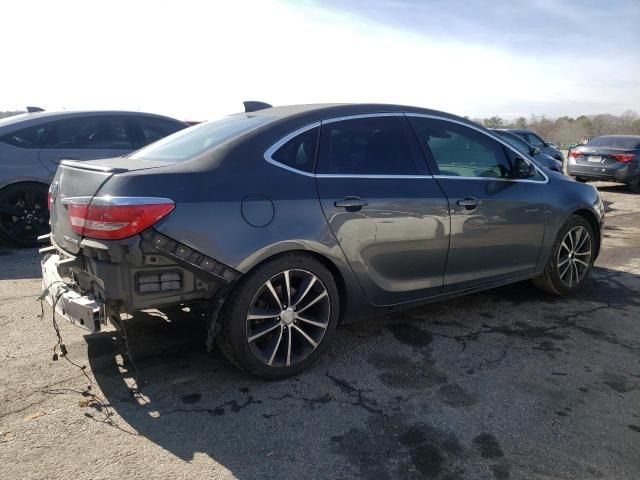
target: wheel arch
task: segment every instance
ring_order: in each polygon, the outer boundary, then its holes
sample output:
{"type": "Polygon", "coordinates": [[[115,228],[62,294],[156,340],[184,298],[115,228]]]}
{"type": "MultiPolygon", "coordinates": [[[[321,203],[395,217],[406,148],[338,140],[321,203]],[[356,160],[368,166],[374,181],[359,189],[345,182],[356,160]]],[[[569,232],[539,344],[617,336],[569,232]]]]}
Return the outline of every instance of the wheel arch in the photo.
{"type": "Polygon", "coordinates": [[[50,184],[49,180],[39,177],[35,177],[23,176],[21,177],[14,177],[10,179],[0,180],[0,190],[12,186],[19,184],[28,183],[37,183],[42,185],[48,188],[50,184]]]}
{"type": "Polygon", "coordinates": [[[595,239],[596,243],[596,251],[594,256],[594,260],[599,254],[601,244],[601,227],[597,217],[596,213],[591,210],[587,208],[581,208],[572,212],[571,215],[579,216],[585,219],[591,226],[594,232],[595,239]]]}
{"type": "Polygon", "coordinates": [[[290,255],[305,255],[315,259],[324,265],[330,271],[336,282],[339,296],[339,307],[338,324],[343,322],[347,309],[348,298],[346,281],[342,271],[328,256],[313,250],[303,249],[299,248],[281,251],[264,257],[258,262],[252,265],[243,275],[249,274],[256,269],[265,263],[277,258],[284,257],[290,255]]]}

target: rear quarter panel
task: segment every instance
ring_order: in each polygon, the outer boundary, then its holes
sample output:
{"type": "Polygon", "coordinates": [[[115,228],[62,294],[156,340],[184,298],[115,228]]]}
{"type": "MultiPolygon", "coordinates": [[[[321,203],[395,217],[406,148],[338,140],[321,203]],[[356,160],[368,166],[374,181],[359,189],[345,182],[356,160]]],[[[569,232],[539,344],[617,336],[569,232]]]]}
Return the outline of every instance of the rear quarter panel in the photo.
{"type": "Polygon", "coordinates": [[[268,163],[262,157],[263,150],[259,147],[258,152],[239,151],[236,158],[227,158],[224,162],[212,161],[201,164],[194,162],[149,170],[144,173],[115,174],[100,190],[100,195],[131,195],[164,197],[171,198],[176,204],[175,210],[153,227],[160,232],[245,274],[265,260],[280,253],[299,250],[313,252],[330,261],[339,272],[348,299],[349,319],[365,315],[370,305],[364,298],[352,271],[327,224],[320,207],[314,178],[288,171],[268,163]],[[258,227],[248,222],[247,208],[243,209],[243,204],[257,200],[259,221],[249,218],[258,227]],[[246,155],[253,157],[248,162],[246,155]]]}
{"type": "Polygon", "coordinates": [[[49,184],[53,176],[51,172],[46,169],[38,159],[38,149],[24,149],[1,143],[0,144],[0,188],[19,182],[31,181],[49,184]]]}

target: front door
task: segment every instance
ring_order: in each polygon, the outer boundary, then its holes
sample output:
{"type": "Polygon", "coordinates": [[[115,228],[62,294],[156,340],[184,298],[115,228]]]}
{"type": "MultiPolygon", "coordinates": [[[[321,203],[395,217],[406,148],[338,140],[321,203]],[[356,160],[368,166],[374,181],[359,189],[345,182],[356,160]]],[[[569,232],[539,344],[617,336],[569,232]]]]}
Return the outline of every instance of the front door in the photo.
{"type": "Polygon", "coordinates": [[[367,297],[376,305],[387,305],[416,300],[440,293],[449,240],[449,221],[447,200],[437,182],[428,172],[419,147],[404,115],[368,116],[324,122],[321,129],[320,150],[316,169],[317,187],[322,207],[327,220],[367,297]]]}
{"type": "Polygon", "coordinates": [[[444,291],[457,290],[494,282],[531,272],[535,269],[541,250],[545,227],[545,191],[548,179],[535,169],[527,178],[518,178],[514,170],[516,158],[522,156],[482,131],[451,120],[410,115],[410,120],[433,168],[437,170],[436,178],[448,198],[451,217],[451,242],[444,280],[444,291]]]}

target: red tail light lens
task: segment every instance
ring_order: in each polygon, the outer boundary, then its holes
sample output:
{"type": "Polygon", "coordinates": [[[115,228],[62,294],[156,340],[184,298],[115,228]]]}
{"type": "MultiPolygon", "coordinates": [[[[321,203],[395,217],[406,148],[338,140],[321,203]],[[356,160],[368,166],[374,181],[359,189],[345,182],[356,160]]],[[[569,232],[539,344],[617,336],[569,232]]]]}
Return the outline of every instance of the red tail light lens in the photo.
{"type": "Polygon", "coordinates": [[[92,201],[90,197],[71,197],[63,199],[73,231],[81,235],[92,238],[113,240],[126,238],[141,232],[155,223],[172,211],[176,207],[171,199],[157,198],[127,197],[95,197],[92,201]]]}
{"type": "Polygon", "coordinates": [[[624,154],[609,154],[609,156],[620,162],[629,162],[633,160],[635,158],[635,154],[630,153],[626,153],[624,154]]]}
{"type": "Polygon", "coordinates": [[[584,154],[582,152],[575,150],[571,150],[569,153],[569,157],[574,158],[574,159],[579,156],[584,154]]]}

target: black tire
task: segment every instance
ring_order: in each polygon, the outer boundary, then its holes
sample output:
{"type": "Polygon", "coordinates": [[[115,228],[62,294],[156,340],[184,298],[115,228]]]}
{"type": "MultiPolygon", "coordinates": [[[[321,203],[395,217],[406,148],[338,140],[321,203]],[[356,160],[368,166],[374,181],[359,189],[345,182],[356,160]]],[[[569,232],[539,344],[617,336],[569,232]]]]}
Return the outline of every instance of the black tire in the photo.
{"type": "MultiPolygon", "coordinates": [[[[533,284],[538,288],[549,293],[557,295],[565,295],[573,293],[581,287],[588,276],[593,265],[596,245],[596,239],[592,226],[587,220],[580,216],[576,215],[572,215],[563,226],[559,232],[544,270],[541,275],[532,279],[533,284]],[[587,266],[580,267],[586,269],[577,273],[577,281],[571,282],[567,286],[566,277],[561,277],[564,268],[563,259],[568,250],[563,244],[569,232],[581,228],[585,230],[588,236],[590,256],[586,262],[587,266]]],[[[582,253],[569,258],[569,268],[572,268],[571,263],[576,262],[572,259],[579,258],[586,261],[586,256],[579,256],[586,254],[582,253]]],[[[571,278],[573,279],[574,272],[572,269],[571,278]]]]}
{"type": "Polygon", "coordinates": [[[574,177],[577,182],[583,183],[587,183],[588,181],[588,179],[581,177],[574,177]]]}
{"type": "Polygon", "coordinates": [[[640,193],[640,175],[633,180],[633,181],[628,184],[629,190],[634,193],[640,193]]]}
{"type": "Polygon", "coordinates": [[[339,293],[333,276],[324,264],[309,255],[295,253],[281,255],[262,264],[241,279],[227,298],[220,315],[221,329],[216,338],[220,350],[232,363],[250,374],[269,380],[283,379],[297,374],[314,364],[326,349],[334,336],[339,314],[339,293]],[[295,309],[299,303],[300,308],[296,315],[304,310],[321,312],[326,321],[319,322],[327,327],[321,328],[286,316],[287,310],[295,309]],[[265,305],[269,300],[270,290],[265,290],[267,282],[271,283],[278,299],[271,297],[273,305],[259,309],[256,305],[265,305]],[[269,318],[262,321],[250,318],[250,310],[268,312],[269,318]],[[291,305],[286,306],[285,271],[290,279],[289,298],[291,305]],[[266,356],[261,359],[261,341],[265,350],[272,352],[270,362],[265,362],[266,356]],[[302,283],[304,278],[309,278],[310,287],[302,283]],[[299,360],[291,361],[294,349],[299,360]],[[314,330],[300,334],[301,328],[314,330]],[[321,299],[314,304],[308,299],[315,300],[319,295],[321,299]],[[271,315],[281,309],[280,316],[271,315]],[[305,307],[303,302],[309,302],[313,305],[305,307]],[[309,337],[316,342],[309,343],[309,337]],[[258,328],[253,330],[257,322],[258,328]],[[316,280],[310,281],[315,276],[316,280]]]}
{"type": "Polygon", "coordinates": [[[49,212],[47,202],[48,186],[35,182],[24,182],[11,185],[0,190],[0,239],[12,247],[25,248],[38,246],[37,237],[49,233],[49,212]]]}

